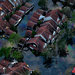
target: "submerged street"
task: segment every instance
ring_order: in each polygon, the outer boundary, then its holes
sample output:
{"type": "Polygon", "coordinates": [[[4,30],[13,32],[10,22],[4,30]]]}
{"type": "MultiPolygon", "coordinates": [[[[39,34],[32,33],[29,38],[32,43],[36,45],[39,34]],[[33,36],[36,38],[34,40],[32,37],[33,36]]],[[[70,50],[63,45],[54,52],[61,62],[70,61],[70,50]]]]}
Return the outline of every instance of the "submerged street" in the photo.
{"type": "MultiPolygon", "coordinates": [[[[68,46],[68,49],[70,49],[69,54],[65,57],[63,57],[57,56],[57,58],[53,58],[51,63],[50,64],[49,63],[50,67],[44,66],[47,64],[44,64],[44,57],[40,56],[36,56],[29,50],[25,52],[23,52],[23,57],[24,55],[23,61],[27,63],[30,67],[31,69],[35,70],[39,70],[41,73],[41,75],[65,75],[66,71],[72,66],[75,64],[75,48],[74,50],[73,46],[69,45],[71,46],[68,46]],[[57,59],[57,63],[56,61],[57,59]]],[[[34,7],[32,11],[31,11],[26,15],[24,17],[20,23],[17,28],[18,32],[18,34],[20,34],[23,38],[25,35],[27,24],[30,19],[35,11],[40,8],[38,5],[39,0],[32,0],[28,3],[34,3],[34,7]]],[[[4,46],[6,43],[7,45],[7,40],[3,39],[0,39],[0,48],[4,46]]],[[[49,0],[50,5],[48,7],[52,6],[51,7],[51,8],[56,7],[52,4],[52,0],[49,0]]],[[[0,57],[0,60],[4,59],[2,58],[4,57],[0,57]]]]}

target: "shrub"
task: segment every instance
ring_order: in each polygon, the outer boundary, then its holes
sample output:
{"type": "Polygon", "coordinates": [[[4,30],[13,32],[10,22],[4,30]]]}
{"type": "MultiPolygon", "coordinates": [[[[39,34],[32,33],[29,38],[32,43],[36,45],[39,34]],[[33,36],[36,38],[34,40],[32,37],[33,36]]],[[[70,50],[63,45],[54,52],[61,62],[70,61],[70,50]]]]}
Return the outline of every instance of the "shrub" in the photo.
{"type": "Polygon", "coordinates": [[[14,51],[11,55],[11,57],[17,59],[15,60],[19,60],[23,58],[23,56],[21,52],[19,51],[14,51]]]}
{"type": "Polygon", "coordinates": [[[18,43],[21,38],[22,37],[18,34],[14,33],[12,33],[9,38],[8,41],[12,42],[13,43],[18,43]]]}
{"type": "Polygon", "coordinates": [[[8,47],[4,47],[2,48],[1,48],[0,52],[0,56],[3,56],[4,54],[5,58],[9,58],[12,48],[10,47],[6,48],[8,47]]]}
{"type": "Polygon", "coordinates": [[[42,9],[46,9],[47,8],[46,5],[46,0],[40,0],[38,4],[42,9]]]}

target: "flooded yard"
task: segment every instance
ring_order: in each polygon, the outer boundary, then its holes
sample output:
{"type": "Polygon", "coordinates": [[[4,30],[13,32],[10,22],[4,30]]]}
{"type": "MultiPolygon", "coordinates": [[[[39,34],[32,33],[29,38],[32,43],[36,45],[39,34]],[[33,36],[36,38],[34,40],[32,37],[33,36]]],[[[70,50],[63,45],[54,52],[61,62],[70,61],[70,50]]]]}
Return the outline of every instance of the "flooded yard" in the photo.
{"type": "MultiPolygon", "coordinates": [[[[30,67],[30,68],[34,70],[38,69],[41,73],[41,75],[65,75],[66,70],[71,66],[75,64],[75,48],[71,47],[71,49],[68,45],[69,50],[70,49],[69,53],[70,54],[65,57],[60,57],[58,56],[56,60],[56,58],[54,58],[52,59],[52,63],[50,63],[51,66],[47,68],[45,66],[43,63],[44,63],[44,58],[42,56],[38,56],[36,57],[30,50],[24,53],[23,52],[24,57],[23,61],[27,63],[30,67]],[[57,63],[56,62],[57,59],[57,63]]],[[[25,36],[26,28],[28,20],[30,19],[33,14],[33,12],[37,10],[37,9],[41,7],[38,6],[38,1],[40,0],[31,0],[30,3],[34,3],[34,8],[29,14],[25,15],[23,19],[17,28],[18,30],[18,32],[21,36],[25,36]]],[[[7,43],[7,40],[3,39],[2,41],[0,38],[0,47],[1,47],[7,43]]],[[[52,1],[49,0],[49,1],[51,5],[52,8],[53,6],[52,1]]],[[[0,57],[0,61],[2,58],[4,57],[0,57]]],[[[50,5],[49,6],[50,8],[50,5]]]]}

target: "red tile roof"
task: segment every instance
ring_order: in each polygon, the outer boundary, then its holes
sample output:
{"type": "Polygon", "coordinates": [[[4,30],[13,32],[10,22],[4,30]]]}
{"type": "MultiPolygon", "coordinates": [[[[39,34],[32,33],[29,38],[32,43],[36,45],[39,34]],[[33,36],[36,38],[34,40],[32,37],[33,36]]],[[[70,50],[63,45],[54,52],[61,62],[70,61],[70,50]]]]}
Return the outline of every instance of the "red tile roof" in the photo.
{"type": "Polygon", "coordinates": [[[15,12],[15,14],[21,16],[21,17],[25,14],[20,10],[19,10],[15,12]]]}
{"type": "Polygon", "coordinates": [[[4,71],[3,68],[5,67],[6,68],[5,71],[6,71],[5,74],[15,75],[13,74],[17,75],[15,74],[19,75],[18,74],[20,75],[21,73],[20,72],[24,73],[23,72],[23,71],[28,70],[28,71],[32,71],[27,65],[26,63],[20,62],[16,64],[15,64],[11,67],[9,69],[9,65],[12,63],[6,60],[2,60],[1,62],[0,60],[0,73],[3,73],[4,75],[4,71]]]}
{"type": "Polygon", "coordinates": [[[32,31],[30,30],[26,30],[25,36],[30,37],[32,36],[32,31]]]}
{"type": "Polygon", "coordinates": [[[12,18],[9,20],[9,23],[12,25],[14,25],[18,22],[12,18]]]}
{"type": "Polygon", "coordinates": [[[3,29],[7,27],[10,27],[9,23],[5,20],[2,20],[2,18],[0,18],[0,27],[3,29]]]}
{"type": "Polygon", "coordinates": [[[13,14],[11,18],[15,19],[17,21],[22,18],[18,15],[14,14],[13,14]]]}
{"type": "Polygon", "coordinates": [[[25,5],[25,6],[29,8],[33,5],[30,3],[26,2],[25,5]]]}
{"type": "Polygon", "coordinates": [[[39,22],[38,21],[38,19],[33,16],[32,16],[30,20],[35,23],[39,22]]]}
{"type": "Polygon", "coordinates": [[[36,36],[37,35],[41,34],[46,40],[47,41],[43,40],[46,42],[49,40],[49,36],[53,34],[48,30],[49,25],[48,27],[48,25],[41,27],[37,30],[37,33],[35,36],[38,37],[36,36]]]}
{"type": "Polygon", "coordinates": [[[0,60],[0,65],[3,65],[1,66],[7,67],[8,66],[10,62],[6,60],[2,60],[1,62],[0,60]]]}
{"type": "Polygon", "coordinates": [[[23,6],[19,9],[25,12],[29,9],[28,8],[24,6],[23,6]]]}
{"type": "Polygon", "coordinates": [[[26,41],[26,39],[25,38],[21,38],[19,42],[25,43],[26,41]]]}
{"type": "Polygon", "coordinates": [[[41,9],[37,9],[39,10],[35,11],[41,14],[43,14],[45,11],[41,9]]]}
{"type": "Polygon", "coordinates": [[[49,21],[48,21],[54,28],[55,30],[57,28],[57,24],[52,20],[51,20],[49,21]]]}
{"type": "Polygon", "coordinates": [[[28,21],[27,26],[33,28],[36,24],[37,23],[31,22],[33,21],[28,21]]]}
{"type": "Polygon", "coordinates": [[[47,29],[49,30],[52,35],[54,30],[55,32],[55,30],[52,25],[48,22],[45,23],[40,25],[42,25],[42,28],[47,29]]]}
{"type": "Polygon", "coordinates": [[[15,32],[13,31],[8,28],[3,30],[6,32],[5,33],[9,35],[10,35],[15,32]]]}
{"type": "Polygon", "coordinates": [[[13,7],[11,3],[7,0],[5,0],[2,5],[6,8],[11,12],[13,7]]]}
{"type": "Polygon", "coordinates": [[[39,12],[34,12],[33,15],[33,17],[37,18],[38,20],[41,14],[37,13],[39,12]]]}
{"type": "Polygon", "coordinates": [[[28,46],[31,47],[35,50],[39,52],[42,52],[43,51],[43,47],[45,44],[46,43],[40,40],[42,38],[38,37],[34,37],[36,38],[32,38],[26,43],[30,45],[28,46]],[[35,48],[33,45],[33,44],[37,46],[35,48]]]}

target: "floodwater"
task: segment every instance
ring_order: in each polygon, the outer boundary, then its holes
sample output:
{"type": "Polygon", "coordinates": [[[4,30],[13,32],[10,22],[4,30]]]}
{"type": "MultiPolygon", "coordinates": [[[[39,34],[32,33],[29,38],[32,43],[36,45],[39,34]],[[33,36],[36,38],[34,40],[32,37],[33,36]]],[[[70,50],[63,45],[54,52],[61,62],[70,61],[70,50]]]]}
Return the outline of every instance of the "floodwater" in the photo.
{"type": "MultiPolygon", "coordinates": [[[[66,75],[64,74],[67,69],[72,65],[75,63],[75,58],[74,53],[75,55],[75,50],[71,50],[69,55],[66,57],[58,57],[57,60],[57,64],[56,61],[55,63],[56,59],[53,59],[53,62],[49,64],[51,64],[51,67],[47,68],[45,66],[43,63],[44,62],[44,58],[41,56],[36,57],[31,51],[27,51],[26,53],[23,53],[24,57],[23,61],[25,61],[28,65],[29,63],[30,68],[34,70],[35,69],[40,71],[42,75],[66,75]]],[[[21,28],[23,27],[23,29],[20,30],[20,31],[24,29],[24,27],[26,28],[26,25],[28,21],[32,15],[34,11],[35,11],[39,8],[40,8],[38,5],[38,1],[40,0],[32,0],[31,3],[34,3],[34,8],[29,14],[25,16],[21,23],[20,23],[18,27],[21,28]]],[[[49,5],[49,7],[53,7],[52,1],[50,0],[49,1],[51,5],[49,5]]],[[[23,32],[19,33],[21,32],[18,33],[23,34],[23,37],[25,34],[25,30],[24,30],[24,34],[23,32]]],[[[61,6],[60,3],[59,6],[61,6]]]]}
{"type": "Polygon", "coordinates": [[[30,0],[30,3],[34,3],[34,9],[26,15],[25,16],[19,25],[17,29],[18,29],[18,33],[22,36],[25,36],[25,34],[27,23],[33,14],[35,10],[36,11],[39,7],[40,8],[37,3],[38,3],[39,0],[30,0]]]}
{"type": "MultiPolygon", "coordinates": [[[[75,50],[70,49],[69,51],[69,55],[65,57],[59,57],[58,55],[57,59],[57,63],[56,64],[56,59],[54,58],[52,63],[49,64],[52,65],[48,68],[47,69],[43,63],[44,62],[44,58],[41,56],[36,57],[31,51],[26,51],[28,52],[23,53],[24,57],[23,61],[27,63],[30,67],[31,69],[35,70],[39,70],[41,73],[41,75],[66,75],[64,74],[67,69],[74,64],[75,64],[75,50]]],[[[34,3],[34,8],[29,14],[25,16],[19,25],[17,29],[18,29],[18,33],[22,36],[25,36],[26,26],[26,25],[28,21],[32,15],[34,11],[35,11],[39,8],[40,8],[38,5],[38,1],[40,0],[31,0],[30,3],[34,3]]],[[[2,40],[0,40],[0,46],[1,48],[3,44],[4,45],[2,42],[4,41],[2,40]]],[[[0,58],[0,59],[1,60],[3,57],[0,58]]],[[[52,7],[52,4],[51,5],[52,7]]],[[[69,49],[69,46],[68,47],[69,49]]]]}

